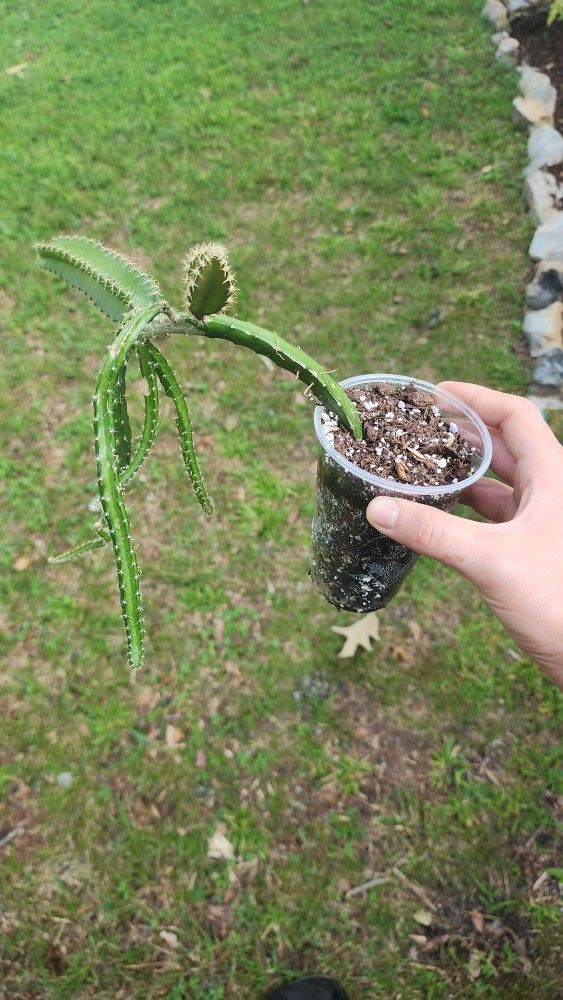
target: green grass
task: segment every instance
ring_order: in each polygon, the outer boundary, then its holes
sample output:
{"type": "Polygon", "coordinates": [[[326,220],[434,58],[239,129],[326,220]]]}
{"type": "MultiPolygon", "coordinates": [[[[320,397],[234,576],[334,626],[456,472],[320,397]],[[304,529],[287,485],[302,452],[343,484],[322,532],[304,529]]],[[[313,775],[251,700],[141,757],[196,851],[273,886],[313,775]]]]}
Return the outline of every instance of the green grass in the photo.
{"type": "Polygon", "coordinates": [[[3,999],[222,1000],[253,997],[280,976],[316,969],[341,977],[353,998],[554,997],[557,971],[556,879],[543,873],[556,866],[557,695],[455,574],[422,560],[382,620],[382,642],[350,663],[338,660],[339,641],[329,626],[347,621],[310,590],[306,573],[315,455],[310,408],[296,382],[227,345],[181,341],[168,347],[191,402],[197,440],[217,510],[215,521],[203,521],[182,470],[170,410],[135,495],[132,511],[144,581],[149,647],[146,671],[132,684],[124,660],[114,574],[108,552],[64,568],[47,565],[45,555],[87,538],[95,481],[90,395],[111,327],[87,304],[35,268],[32,243],[62,231],[87,232],[149,265],[172,301],[179,302],[179,260],[197,240],[220,239],[229,244],[241,288],[237,314],[277,330],[344,375],[376,370],[475,380],[517,392],[527,385],[518,347],[528,231],[519,195],[524,150],[508,119],[515,79],[494,65],[478,2],[260,2],[43,2],[39,5],[3,3],[2,68],[28,62],[21,76],[0,75],[2,111],[1,325],[0,772],[3,834],[20,823],[23,834],[1,849],[0,995],[3,999]],[[209,860],[206,842],[221,822],[237,860],[209,860]],[[389,881],[346,899],[345,892],[384,871],[389,881]],[[179,747],[165,744],[169,725],[180,731],[179,747]],[[69,790],[56,783],[63,770],[74,775],[69,790]],[[430,927],[416,920],[422,908],[432,914],[430,927]]]}

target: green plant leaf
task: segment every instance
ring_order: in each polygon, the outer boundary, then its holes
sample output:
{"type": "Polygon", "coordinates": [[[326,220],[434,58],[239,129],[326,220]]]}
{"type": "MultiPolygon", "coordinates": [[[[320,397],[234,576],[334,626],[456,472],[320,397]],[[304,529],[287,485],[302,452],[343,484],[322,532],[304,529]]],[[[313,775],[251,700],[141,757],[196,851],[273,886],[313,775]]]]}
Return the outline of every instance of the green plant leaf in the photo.
{"type": "Polygon", "coordinates": [[[159,409],[159,403],[158,382],[153,362],[145,344],[138,342],[137,347],[141,374],[145,380],[147,388],[144,403],[144,422],[141,437],[130,463],[121,473],[119,482],[122,490],[128,487],[149,453],[155,438],[157,428],[159,409]]]}

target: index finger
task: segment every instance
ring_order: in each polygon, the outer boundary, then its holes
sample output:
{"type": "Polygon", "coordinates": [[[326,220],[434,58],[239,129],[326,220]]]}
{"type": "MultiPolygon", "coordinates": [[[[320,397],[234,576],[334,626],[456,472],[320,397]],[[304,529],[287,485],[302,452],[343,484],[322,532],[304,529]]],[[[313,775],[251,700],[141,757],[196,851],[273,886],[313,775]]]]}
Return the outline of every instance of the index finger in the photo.
{"type": "Polygon", "coordinates": [[[487,388],[476,384],[448,381],[440,383],[440,386],[472,407],[487,425],[500,431],[507,446],[514,458],[524,458],[537,451],[539,444],[547,444],[551,438],[556,441],[543,418],[539,408],[527,399],[487,388]]]}

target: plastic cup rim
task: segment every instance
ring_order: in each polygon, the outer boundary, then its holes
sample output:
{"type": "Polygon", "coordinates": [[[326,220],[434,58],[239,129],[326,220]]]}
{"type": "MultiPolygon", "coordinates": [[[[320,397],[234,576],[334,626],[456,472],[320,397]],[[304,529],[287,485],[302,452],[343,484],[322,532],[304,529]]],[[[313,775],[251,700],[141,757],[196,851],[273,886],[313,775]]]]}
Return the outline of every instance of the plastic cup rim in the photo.
{"type": "Polygon", "coordinates": [[[356,466],[337,451],[325,437],[320,417],[327,412],[324,406],[317,405],[314,412],[314,423],[316,435],[321,445],[330,458],[357,478],[386,491],[400,493],[406,496],[441,496],[459,493],[475,483],[487,472],[492,459],[492,441],[487,427],[475,411],[457,397],[434,384],[414,377],[387,373],[372,373],[348,378],[340,381],[340,385],[345,388],[380,382],[414,384],[419,388],[434,393],[451,404],[473,423],[481,438],[483,450],[480,464],[469,477],[456,483],[437,486],[419,486],[404,484],[372,474],[356,466]]]}

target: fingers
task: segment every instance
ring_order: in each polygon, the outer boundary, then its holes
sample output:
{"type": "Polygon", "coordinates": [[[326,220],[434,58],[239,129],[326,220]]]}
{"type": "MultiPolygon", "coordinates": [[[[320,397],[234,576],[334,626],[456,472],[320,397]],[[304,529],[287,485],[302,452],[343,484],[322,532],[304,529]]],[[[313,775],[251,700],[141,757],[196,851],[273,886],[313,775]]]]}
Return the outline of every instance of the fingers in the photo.
{"type": "Polygon", "coordinates": [[[493,447],[493,456],[491,464],[491,468],[502,481],[513,486],[516,467],[516,461],[508,449],[503,439],[501,432],[493,428],[489,428],[493,447]]]}
{"type": "Polygon", "coordinates": [[[482,577],[482,567],[487,564],[488,534],[490,527],[463,519],[417,502],[384,497],[378,497],[370,502],[366,514],[368,521],[378,530],[415,551],[437,559],[457,569],[475,582],[482,577]]]}
{"type": "Polygon", "coordinates": [[[517,512],[513,491],[510,487],[491,478],[484,478],[463,492],[459,502],[470,507],[488,520],[499,523],[511,520],[517,512]]]}
{"type": "Polygon", "coordinates": [[[475,384],[459,382],[442,382],[441,387],[463,400],[476,411],[486,424],[499,431],[511,455],[516,459],[522,458],[538,452],[538,444],[551,440],[556,441],[546,424],[538,407],[526,399],[486,388],[475,384]]]}

